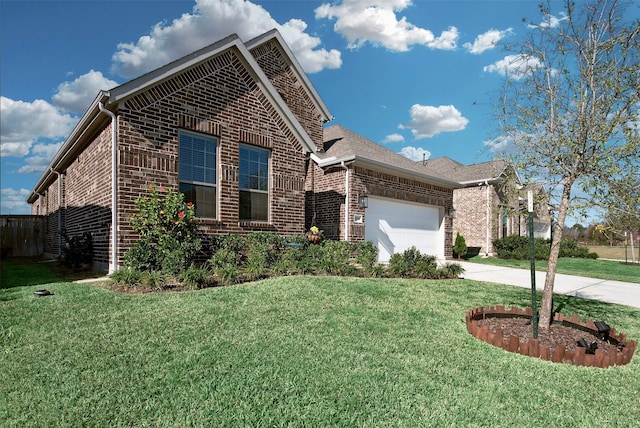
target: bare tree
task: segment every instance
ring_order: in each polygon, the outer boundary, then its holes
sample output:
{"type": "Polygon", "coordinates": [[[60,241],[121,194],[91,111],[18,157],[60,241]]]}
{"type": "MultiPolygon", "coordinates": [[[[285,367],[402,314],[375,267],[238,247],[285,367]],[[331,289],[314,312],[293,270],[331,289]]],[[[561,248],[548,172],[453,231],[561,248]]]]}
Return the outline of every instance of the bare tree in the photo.
{"type": "Polygon", "coordinates": [[[528,25],[531,30],[529,39],[519,45],[517,54],[512,56],[499,107],[500,125],[515,147],[509,154],[527,180],[545,181],[554,194],[557,214],[540,312],[540,328],[548,328],[552,320],[552,305],[555,274],[564,224],[569,211],[579,205],[576,194],[592,203],[598,200],[598,192],[617,179],[623,182],[626,174],[638,174],[640,167],[639,121],[640,95],[640,21],[623,20],[623,11],[630,5],[616,0],[585,0],[576,5],[572,0],[564,0],[560,11],[552,8],[559,3],[548,1],[541,5],[542,22],[528,25]]]}

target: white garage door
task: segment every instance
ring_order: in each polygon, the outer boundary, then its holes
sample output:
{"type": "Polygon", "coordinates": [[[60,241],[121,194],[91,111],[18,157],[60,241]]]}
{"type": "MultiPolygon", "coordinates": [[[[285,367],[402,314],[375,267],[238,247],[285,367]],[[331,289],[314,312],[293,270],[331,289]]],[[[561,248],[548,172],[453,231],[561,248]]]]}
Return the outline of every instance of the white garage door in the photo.
{"type": "Polygon", "coordinates": [[[443,212],[441,208],[396,200],[368,197],[368,207],[365,211],[365,240],[371,240],[377,247],[379,252],[378,261],[387,262],[392,254],[402,252],[414,245],[421,253],[435,256],[439,259],[444,259],[444,241],[443,212]]]}

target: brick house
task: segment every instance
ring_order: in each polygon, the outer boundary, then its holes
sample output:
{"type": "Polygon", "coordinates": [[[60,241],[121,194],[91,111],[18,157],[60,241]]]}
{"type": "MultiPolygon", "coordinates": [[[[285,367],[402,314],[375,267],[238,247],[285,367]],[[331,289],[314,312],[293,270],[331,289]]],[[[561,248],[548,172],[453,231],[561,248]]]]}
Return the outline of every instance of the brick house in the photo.
{"type": "MultiPolygon", "coordinates": [[[[447,157],[442,157],[419,162],[427,172],[458,182],[460,187],[453,191],[453,204],[455,211],[455,217],[453,221],[453,234],[459,233],[464,237],[470,252],[490,255],[494,253],[492,240],[512,235],[528,236],[526,207],[523,203],[527,191],[513,165],[505,160],[496,160],[470,165],[464,165],[447,157]]],[[[534,227],[534,235],[538,237],[549,238],[551,233],[550,214],[547,203],[537,203],[535,208],[534,227]]],[[[544,201],[548,199],[543,186],[533,186],[536,196],[533,200],[544,201]]]]}
{"type": "Polygon", "coordinates": [[[452,203],[454,185],[446,180],[439,180],[408,166],[390,166],[366,155],[334,164],[326,143],[337,138],[322,126],[333,118],[279,33],[274,29],[245,43],[233,35],[110,90],[99,93],[36,184],[27,200],[32,206],[32,214],[44,216],[46,226],[45,253],[58,255],[63,244],[60,230],[71,236],[90,233],[93,240],[95,269],[112,271],[122,264],[125,253],[138,238],[129,223],[136,199],[147,192],[149,185],[177,188],[195,205],[201,231],[206,235],[245,234],[255,231],[273,232],[285,236],[299,235],[316,223],[334,238],[358,241],[369,237],[363,226],[364,210],[357,205],[357,194],[427,206],[438,211],[438,234],[432,236],[443,241],[437,245],[439,258],[451,257],[450,243],[451,225],[443,221],[445,211],[452,203]]]}

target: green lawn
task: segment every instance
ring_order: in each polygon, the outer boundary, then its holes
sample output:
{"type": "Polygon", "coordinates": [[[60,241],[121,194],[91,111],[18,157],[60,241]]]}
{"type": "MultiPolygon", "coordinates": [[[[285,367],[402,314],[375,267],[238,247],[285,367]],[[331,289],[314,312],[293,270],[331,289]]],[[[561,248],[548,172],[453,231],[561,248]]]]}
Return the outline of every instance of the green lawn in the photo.
{"type": "MultiPolygon", "coordinates": [[[[339,426],[350,427],[373,426],[564,426],[630,426],[640,421],[640,356],[626,366],[602,369],[556,364],[505,352],[469,336],[463,321],[466,310],[491,304],[526,306],[531,298],[527,289],[460,280],[441,281],[320,277],[284,277],[239,285],[191,292],[132,295],[113,292],[95,285],[56,282],[45,286],[56,295],[36,298],[32,293],[43,286],[17,286],[0,289],[0,426],[166,427],[199,426],[339,426]]],[[[640,310],[558,295],[566,313],[602,319],[634,339],[640,338],[640,310]]]]}
{"type": "MultiPolygon", "coordinates": [[[[627,282],[640,283],[640,264],[626,264],[615,261],[599,260],[575,258],[561,258],[558,260],[557,273],[558,273],[627,282]]],[[[494,257],[484,258],[480,256],[476,256],[466,261],[475,263],[511,267],[526,269],[530,269],[530,260],[505,260],[494,257]]],[[[547,261],[538,260],[535,262],[536,270],[542,271],[546,271],[548,265],[547,261]]]]}

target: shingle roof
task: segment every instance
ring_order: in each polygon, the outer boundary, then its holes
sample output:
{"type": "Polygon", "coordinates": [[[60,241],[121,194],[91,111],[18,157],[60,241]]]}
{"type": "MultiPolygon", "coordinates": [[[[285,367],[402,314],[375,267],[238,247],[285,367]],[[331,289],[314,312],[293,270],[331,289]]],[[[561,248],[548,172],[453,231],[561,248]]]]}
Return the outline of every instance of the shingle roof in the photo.
{"type": "Polygon", "coordinates": [[[324,153],[315,153],[313,157],[321,167],[339,164],[343,162],[355,162],[376,170],[386,171],[424,181],[448,187],[459,187],[456,182],[442,176],[429,173],[419,164],[339,125],[332,125],[324,129],[324,153]]]}
{"type": "Polygon", "coordinates": [[[509,165],[507,160],[495,160],[469,165],[464,165],[447,157],[429,159],[425,162],[418,162],[417,164],[424,168],[426,172],[433,174],[437,174],[462,184],[469,184],[484,181],[494,181],[500,178],[505,172],[509,165]]]}

